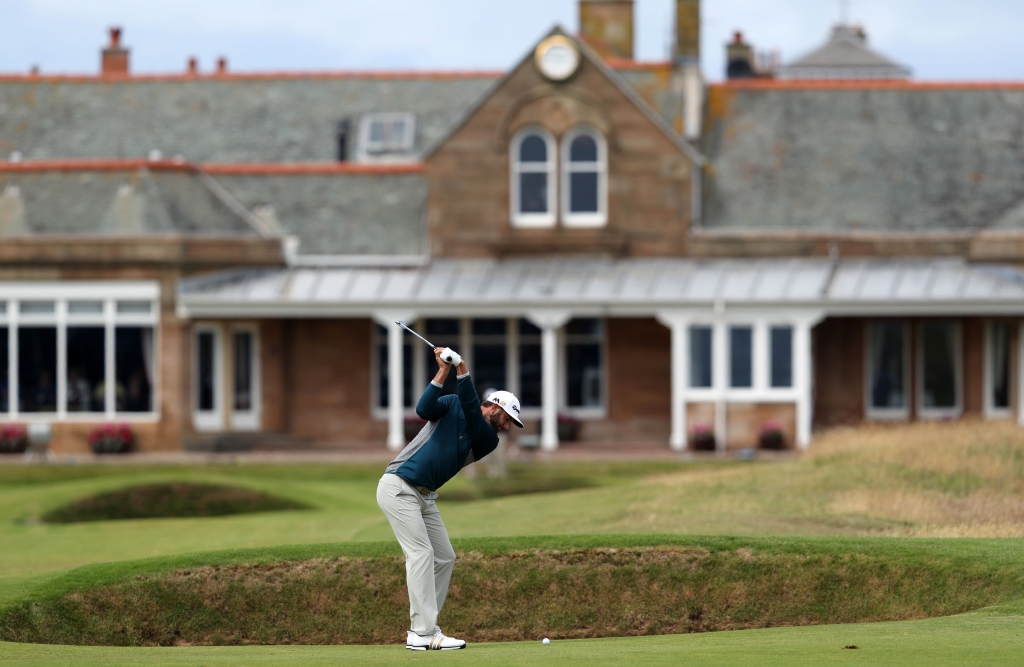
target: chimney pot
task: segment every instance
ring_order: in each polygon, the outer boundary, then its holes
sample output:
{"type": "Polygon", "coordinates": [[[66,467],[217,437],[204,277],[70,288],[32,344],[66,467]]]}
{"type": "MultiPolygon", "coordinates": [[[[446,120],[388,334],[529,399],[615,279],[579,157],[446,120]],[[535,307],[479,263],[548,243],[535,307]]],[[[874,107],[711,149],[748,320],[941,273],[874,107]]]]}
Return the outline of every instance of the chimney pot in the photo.
{"type": "Polygon", "coordinates": [[[126,76],[129,72],[129,51],[121,45],[121,39],[122,29],[118,27],[109,28],[110,44],[101,51],[101,75],[106,76],[126,76]]]}
{"type": "Polygon", "coordinates": [[[191,57],[188,59],[187,70],[188,74],[193,75],[198,74],[198,62],[196,57],[191,57]]]}
{"type": "Polygon", "coordinates": [[[742,32],[736,30],[732,42],[726,45],[727,59],[726,75],[728,79],[754,78],[756,75],[753,48],[744,41],[742,32]]]}
{"type": "Polygon", "coordinates": [[[227,74],[227,59],[224,57],[219,57],[217,63],[217,72],[220,74],[227,74]]]}

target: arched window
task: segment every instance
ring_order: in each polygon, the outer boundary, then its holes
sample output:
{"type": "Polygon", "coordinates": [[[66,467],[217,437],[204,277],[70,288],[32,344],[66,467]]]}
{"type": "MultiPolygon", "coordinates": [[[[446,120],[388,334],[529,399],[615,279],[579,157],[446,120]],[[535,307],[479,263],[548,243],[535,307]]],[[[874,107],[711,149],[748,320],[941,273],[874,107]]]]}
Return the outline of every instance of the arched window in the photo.
{"type": "Polygon", "coordinates": [[[511,200],[510,204],[512,221],[516,226],[553,226],[556,220],[555,144],[549,133],[537,128],[527,128],[516,135],[510,145],[511,200]]]}
{"type": "Polygon", "coordinates": [[[589,128],[575,128],[563,138],[562,153],[563,186],[562,219],[565,226],[604,226],[607,222],[607,150],[605,142],[601,134],[589,128]]]}

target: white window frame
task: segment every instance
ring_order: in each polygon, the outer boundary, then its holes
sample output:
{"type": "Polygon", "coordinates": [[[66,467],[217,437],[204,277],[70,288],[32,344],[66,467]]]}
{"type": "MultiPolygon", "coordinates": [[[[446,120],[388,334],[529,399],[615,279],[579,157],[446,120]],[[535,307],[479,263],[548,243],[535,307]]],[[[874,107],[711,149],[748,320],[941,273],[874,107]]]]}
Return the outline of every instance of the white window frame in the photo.
{"type": "Polygon", "coordinates": [[[210,323],[196,323],[192,329],[192,374],[191,390],[192,398],[191,405],[193,426],[197,432],[218,432],[224,430],[224,414],[226,397],[224,371],[225,338],[224,329],[220,324],[210,323]],[[213,333],[214,406],[212,410],[199,410],[199,353],[198,338],[201,333],[213,333]]]}
{"type": "Polygon", "coordinates": [[[415,141],[417,130],[416,115],[409,112],[376,112],[364,114],[359,120],[357,159],[361,162],[396,162],[411,161],[415,159],[415,141]],[[405,134],[400,142],[375,142],[371,139],[372,127],[375,123],[393,124],[399,121],[405,124],[405,134]]]}
{"type": "Polygon", "coordinates": [[[603,135],[595,129],[588,126],[579,126],[569,131],[563,138],[561,144],[561,185],[562,201],[561,210],[562,222],[565,227],[602,227],[607,225],[608,215],[607,194],[608,190],[607,181],[608,164],[607,155],[607,144],[603,135]],[[598,211],[593,213],[575,213],[570,210],[571,200],[571,174],[576,173],[597,173],[597,195],[598,211]],[[594,139],[598,151],[596,163],[571,163],[570,145],[575,139],[585,135],[594,139]],[[574,164],[587,165],[586,168],[573,166],[574,164]]]}
{"type": "Polygon", "coordinates": [[[0,302],[7,305],[0,313],[0,325],[8,328],[8,369],[9,401],[8,410],[0,413],[0,422],[13,421],[24,423],[54,422],[89,423],[100,421],[115,421],[129,423],[150,423],[159,421],[161,413],[161,365],[160,288],[158,283],[149,281],[69,281],[65,282],[0,282],[0,302]],[[55,326],[57,335],[57,409],[53,412],[21,412],[19,408],[18,366],[19,328],[26,326],[39,325],[55,326]],[[80,325],[104,327],[105,355],[104,384],[106,388],[103,411],[69,412],[67,408],[67,327],[80,325]],[[117,412],[114,389],[116,385],[116,361],[115,334],[117,326],[144,326],[153,328],[151,399],[152,409],[147,412],[117,412]],[[98,301],[103,303],[102,314],[70,315],[68,305],[71,301],[98,301]],[[53,301],[55,306],[53,314],[21,314],[20,303],[28,301],[53,301]],[[150,307],[147,313],[117,313],[117,303],[126,301],[148,302],[150,307]]]}
{"type": "Polygon", "coordinates": [[[916,341],[917,345],[916,358],[917,373],[916,384],[917,415],[919,419],[927,420],[957,418],[963,414],[963,379],[962,324],[960,320],[937,318],[930,318],[918,322],[916,329],[916,341]],[[924,357],[923,334],[925,323],[940,323],[953,325],[954,333],[953,337],[954,353],[954,384],[955,405],[950,408],[929,408],[924,406],[924,357]]]}
{"type": "Polygon", "coordinates": [[[911,351],[910,344],[913,333],[912,328],[907,320],[867,320],[864,325],[864,385],[863,398],[866,419],[881,421],[908,421],[910,416],[910,404],[914,399],[912,389],[912,376],[913,366],[911,362],[911,351]],[[870,325],[876,322],[883,323],[891,322],[900,324],[904,329],[903,362],[903,370],[905,399],[903,408],[876,408],[872,406],[871,397],[873,367],[872,362],[872,348],[870,332],[870,325]]]}
{"type": "Polygon", "coordinates": [[[231,325],[230,330],[231,377],[228,383],[230,389],[229,396],[232,403],[231,410],[231,431],[259,431],[261,427],[261,410],[262,406],[261,397],[262,391],[260,353],[261,348],[259,332],[259,327],[254,323],[240,323],[231,325]],[[239,411],[234,406],[235,390],[235,364],[237,357],[235,346],[235,336],[239,333],[246,333],[250,335],[252,340],[250,377],[252,386],[251,407],[249,411],[239,411]]]}
{"type": "Polygon", "coordinates": [[[984,362],[984,415],[989,418],[1007,418],[1011,416],[1013,411],[1012,391],[1014,378],[1012,358],[1014,350],[1010,342],[1015,328],[1008,320],[987,322],[985,327],[984,362]],[[992,345],[992,329],[997,325],[1006,327],[1008,335],[1008,356],[1006,361],[1008,369],[1008,382],[1009,399],[1007,407],[997,407],[993,405],[994,378],[992,364],[994,351],[992,345]]]}
{"type": "Polygon", "coordinates": [[[539,126],[529,126],[517,131],[510,143],[509,155],[510,173],[510,213],[512,225],[516,227],[535,228],[553,227],[557,224],[558,181],[557,174],[558,156],[557,145],[550,132],[539,126]],[[524,213],[519,210],[520,202],[520,177],[521,173],[546,173],[548,180],[548,190],[547,213],[524,213]],[[529,135],[538,134],[545,142],[547,149],[547,163],[520,163],[519,158],[519,151],[522,141],[529,135]]]}
{"type": "Polygon", "coordinates": [[[720,400],[743,403],[765,402],[772,403],[795,402],[799,396],[796,373],[797,344],[796,333],[799,325],[797,321],[765,316],[759,313],[738,313],[719,319],[701,316],[690,320],[686,325],[686,348],[688,370],[690,358],[693,328],[710,328],[712,336],[711,364],[712,382],[711,387],[696,387],[690,384],[690,376],[688,371],[685,389],[688,402],[708,402],[720,400]],[[748,327],[752,329],[752,383],[750,387],[731,387],[731,343],[728,332],[735,327],[748,327]],[[770,331],[772,327],[789,327],[793,333],[791,353],[791,370],[792,384],[788,387],[771,387],[771,362],[770,331]]]}

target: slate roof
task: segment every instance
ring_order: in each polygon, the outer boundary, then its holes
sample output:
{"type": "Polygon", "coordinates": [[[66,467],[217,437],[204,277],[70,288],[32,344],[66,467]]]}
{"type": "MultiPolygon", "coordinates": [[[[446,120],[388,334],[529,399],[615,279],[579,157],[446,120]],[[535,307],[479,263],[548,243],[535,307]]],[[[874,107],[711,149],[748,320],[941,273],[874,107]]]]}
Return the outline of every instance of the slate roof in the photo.
{"type": "Polygon", "coordinates": [[[781,68],[778,74],[779,79],[904,79],[910,76],[910,70],[867,46],[865,34],[861,28],[847,25],[837,25],[833,29],[830,39],[822,46],[803,56],[781,68]]]}
{"type": "Polygon", "coordinates": [[[0,236],[39,234],[70,235],[105,235],[134,236],[152,234],[230,235],[257,236],[256,230],[222,198],[205,185],[198,174],[189,170],[153,170],[139,168],[120,170],[101,170],[0,172],[0,236]]]}
{"type": "Polygon", "coordinates": [[[716,304],[804,306],[845,311],[862,309],[925,308],[935,305],[973,307],[995,303],[1024,313],[1024,270],[1008,265],[976,265],[957,259],[901,260],[834,260],[825,259],[731,260],[642,259],[598,260],[553,258],[549,259],[441,260],[419,268],[336,268],[233,271],[183,280],[179,286],[179,302],[194,315],[308,314],[317,311],[361,316],[382,308],[411,309],[421,314],[448,312],[503,313],[546,307],[564,308],[577,313],[651,312],[651,308],[696,307],[714,308],[716,304]]]}
{"type": "Polygon", "coordinates": [[[712,86],[702,148],[710,163],[706,173],[703,225],[709,229],[913,232],[1024,228],[1024,85],[957,85],[894,83],[826,83],[772,82],[712,86]]]}
{"type": "Polygon", "coordinates": [[[141,158],[156,148],[168,157],[181,154],[191,162],[292,162],[333,161],[337,160],[336,129],[342,119],[358,120],[366,112],[411,112],[417,115],[416,155],[422,155],[446,136],[466,111],[497,80],[497,75],[484,73],[468,75],[295,76],[137,77],[121,80],[93,77],[8,77],[0,82],[0,157],[18,150],[27,159],[77,158],[141,158]]]}
{"type": "Polygon", "coordinates": [[[300,242],[298,250],[302,255],[353,254],[386,255],[421,255],[425,248],[425,207],[427,188],[423,173],[393,174],[369,174],[344,175],[322,174],[287,175],[245,175],[215,174],[216,180],[222,184],[249,210],[254,212],[280,233],[297,237],[300,242]]]}

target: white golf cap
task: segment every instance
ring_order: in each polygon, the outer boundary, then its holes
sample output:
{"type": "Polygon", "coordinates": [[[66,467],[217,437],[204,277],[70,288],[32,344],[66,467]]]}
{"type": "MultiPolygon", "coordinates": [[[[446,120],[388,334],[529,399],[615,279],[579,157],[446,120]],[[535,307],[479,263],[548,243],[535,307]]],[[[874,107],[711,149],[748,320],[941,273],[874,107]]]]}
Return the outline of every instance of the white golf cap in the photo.
{"type": "Polygon", "coordinates": [[[509,415],[513,423],[522,429],[524,426],[520,419],[520,403],[517,397],[509,391],[494,391],[488,395],[487,401],[498,405],[509,415]]]}

